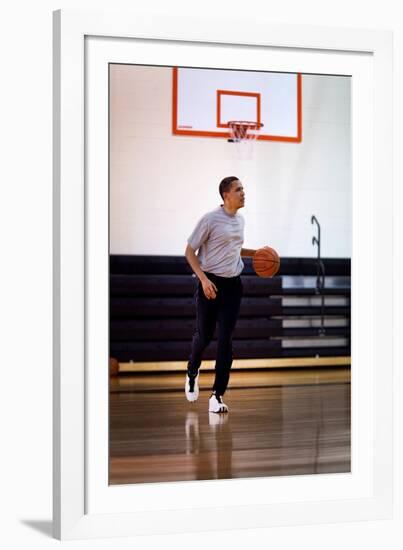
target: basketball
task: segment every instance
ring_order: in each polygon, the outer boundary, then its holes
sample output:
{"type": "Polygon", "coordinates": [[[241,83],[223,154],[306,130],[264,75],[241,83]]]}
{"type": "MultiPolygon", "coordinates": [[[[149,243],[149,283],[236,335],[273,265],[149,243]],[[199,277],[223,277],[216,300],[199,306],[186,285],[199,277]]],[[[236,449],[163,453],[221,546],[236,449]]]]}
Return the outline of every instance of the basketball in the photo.
{"type": "Polygon", "coordinates": [[[117,359],[115,358],[110,358],[109,363],[109,370],[110,376],[114,376],[118,375],[119,371],[119,363],[117,359]]]}
{"type": "Polygon", "coordinates": [[[272,277],[278,272],[280,265],[280,261],[279,257],[277,253],[273,248],[266,246],[266,247],[258,249],[255,253],[252,260],[254,270],[258,276],[265,278],[272,277]]]}

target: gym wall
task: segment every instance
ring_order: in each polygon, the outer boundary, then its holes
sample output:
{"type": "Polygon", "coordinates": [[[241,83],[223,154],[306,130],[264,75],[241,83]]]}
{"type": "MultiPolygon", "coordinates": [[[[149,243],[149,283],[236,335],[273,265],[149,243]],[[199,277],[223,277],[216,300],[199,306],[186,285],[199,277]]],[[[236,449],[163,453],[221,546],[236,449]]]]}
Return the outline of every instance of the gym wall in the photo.
{"type": "Polygon", "coordinates": [[[284,257],[311,257],[317,255],[311,240],[317,229],[311,223],[311,215],[315,214],[322,226],[322,256],[329,258],[349,258],[351,254],[351,169],[350,78],[309,75],[302,75],[302,143],[272,142],[256,142],[253,160],[239,160],[236,155],[236,146],[221,138],[172,136],[172,69],[164,67],[145,67],[125,65],[111,65],[110,81],[110,253],[132,255],[183,255],[187,238],[200,216],[222,203],[217,190],[219,182],[224,176],[235,175],[242,180],[246,193],[246,206],[241,212],[246,221],[245,247],[256,248],[270,243],[284,257]]]}

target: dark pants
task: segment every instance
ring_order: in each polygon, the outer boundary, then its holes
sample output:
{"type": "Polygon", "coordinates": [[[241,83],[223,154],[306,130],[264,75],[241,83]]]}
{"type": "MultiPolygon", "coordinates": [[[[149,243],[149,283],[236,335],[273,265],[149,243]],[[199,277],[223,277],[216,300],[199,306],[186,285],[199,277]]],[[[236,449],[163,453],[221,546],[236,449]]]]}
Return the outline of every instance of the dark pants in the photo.
{"type": "Polygon", "coordinates": [[[216,298],[208,300],[205,296],[200,281],[195,294],[197,314],[195,332],[193,336],[191,353],[188,365],[188,376],[196,376],[202,360],[202,353],[211,341],[213,337],[216,325],[218,323],[218,334],[215,370],[215,379],[213,389],[218,395],[224,395],[228,384],[233,357],[232,352],[232,334],[235,327],[239,312],[242,295],[242,284],[240,276],[229,278],[220,277],[210,273],[206,273],[207,277],[214,283],[218,290],[216,298]]]}

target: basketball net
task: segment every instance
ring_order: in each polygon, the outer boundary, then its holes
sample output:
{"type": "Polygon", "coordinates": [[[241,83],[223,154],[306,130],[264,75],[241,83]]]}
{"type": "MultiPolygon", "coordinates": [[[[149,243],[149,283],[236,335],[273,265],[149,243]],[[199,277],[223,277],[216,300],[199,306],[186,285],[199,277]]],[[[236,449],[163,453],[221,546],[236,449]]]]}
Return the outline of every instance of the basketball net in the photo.
{"type": "Polygon", "coordinates": [[[258,137],[263,124],[259,122],[251,121],[229,121],[228,125],[230,133],[230,138],[228,141],[236,145],[237,153],[238,158],[242,160],[248,160],[253,157],[254,149],[254,144],[258,137]]]}

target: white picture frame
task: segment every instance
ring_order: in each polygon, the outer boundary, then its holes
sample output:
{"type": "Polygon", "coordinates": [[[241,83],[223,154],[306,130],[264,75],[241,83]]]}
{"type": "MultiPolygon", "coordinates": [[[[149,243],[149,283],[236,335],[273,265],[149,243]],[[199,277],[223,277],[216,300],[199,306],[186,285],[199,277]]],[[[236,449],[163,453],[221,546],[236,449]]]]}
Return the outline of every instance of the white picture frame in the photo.
{"type": "Polygon", "coordinates": [[[54,537],[68,539],[180,532],[208,529],[212,530],[389,518],[392,514],[392,320],[393,286],[382,287],[381,267],[373,251],[382,249],[383,257],[392,257],[392,36],[391,32],[279,25],[264,21],[209,18],[195,18],[149,17],[116,12],[89,13],[62,10],[54,13],[54,444],[54,537]],[[93,430],[94,414],[105,421],[107,408],[107,372],[94,368],[104,356],[107,275],[105,247],[107,156],[94,163],[97,152],[105,150],[105,91],[102,85],[103,66],[109,62],[147,62],[176,65],[191,57],[197,66],[210,62],[211,52],[222,57],[222,64],[238,67],[247,51],[263,61],[270,52],[270,69],[353,75],[353,214],[355,237],[352,280],[357,282],[352,305],[352,355],[353,359],[352,394],[353,438],[352,473],[345,476],[301,476],[297,479],[220,480],[220,506],[212,505],[206,494],[212,487],[206,482],[109,487],[105,478],[106,426],[93,430]],[[100,96],[91,96],[91,79],[101,77],[100,96]],[[95,202],[92,183],[96,174],[101,186],[101,200],[95,202]],[[189,521],[196,512],[199,522],[189,521]],[[269,493],[261,489],[266,482],[269,493]],[[133,56],[133,44],[139,45],[133,56]]]}

